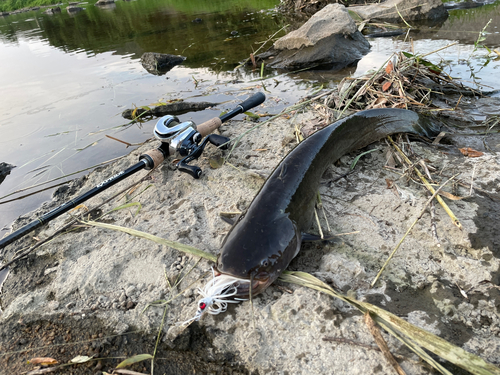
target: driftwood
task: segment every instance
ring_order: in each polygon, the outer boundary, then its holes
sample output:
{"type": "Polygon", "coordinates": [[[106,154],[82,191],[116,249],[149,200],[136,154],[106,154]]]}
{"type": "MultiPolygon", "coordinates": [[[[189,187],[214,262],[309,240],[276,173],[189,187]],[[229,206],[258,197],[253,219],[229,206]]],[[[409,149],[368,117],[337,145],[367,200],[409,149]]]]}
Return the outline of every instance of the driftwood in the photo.
{"type": "Polygon", "coordinates": [[[128,109],[123,112],[122,116],[127,119],[134,120],[138,118],[149,117],[149,116],[160,117],[167,115],[180,115],[185,113],[204,110],[204,109],[218,105],[220,103],[202,102],[190,102],[179,101],[163,105],[157,106],[153,108],[144,107],[140,107],[133,109],[128,109]]]}

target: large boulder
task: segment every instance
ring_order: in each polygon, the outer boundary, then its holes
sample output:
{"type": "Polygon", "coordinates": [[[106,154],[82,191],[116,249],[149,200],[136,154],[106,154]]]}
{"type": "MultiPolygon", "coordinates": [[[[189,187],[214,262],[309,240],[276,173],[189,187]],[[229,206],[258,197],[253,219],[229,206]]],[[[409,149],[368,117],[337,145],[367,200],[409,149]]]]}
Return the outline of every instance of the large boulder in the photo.
{"type": "Polygon", "coordinates": [[[156,75],[162,75],[166,73],[170,70],[177,65],[181,64],[186,58],[186,57],[178,55],[165,54],[152,52],[147,52],[142,55],[141,60],[142,66],[150,73],[156,75]]]}
{"type": "Polygon", "coordinates": [[[258,57],[266,62],[269,67],[291,70],[307,68],[317,68],[340,69],[353,64],[360,60],[370,49],[370,44],[358,30],[355,23],[343,5],[337,4],[329,4],[313,16],[301,27],[276,41],[271,49],[258,57]]]}
{"type": "Polygon", "coordinates": [[[423,2],[419,0],[387,0],[381,3],[378,3],[362,6],[351,7],[350,9],[357,14],[364,20],[388,22],[403,22],[403,18],[405,21],[426,20],[433,20],[447,18],[448,14],[441,0],[430,0],[423,2]]]}

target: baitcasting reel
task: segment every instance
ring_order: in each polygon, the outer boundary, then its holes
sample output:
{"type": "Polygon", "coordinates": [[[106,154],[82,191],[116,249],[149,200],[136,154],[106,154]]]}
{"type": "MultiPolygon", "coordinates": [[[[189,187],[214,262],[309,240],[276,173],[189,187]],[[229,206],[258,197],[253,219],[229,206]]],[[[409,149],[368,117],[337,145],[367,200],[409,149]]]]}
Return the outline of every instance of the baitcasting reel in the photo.
{"type": "MultiPolygon", "coordinates": [[[[143,169],[150,170],[158,166],[170,155],[178,155],[184,158],[176,164],[178,169],[189,174],[196,179],[201,176],[201,168],[187,164],[193,160],[199,158],[208,142],[218,146],[224,145],[229,139],[219,135],[211,134],[226,121],[264,102],[266,96],[260,92],[252,96],[224,115],[209,120],[197,126],[191,121],[180,123],[176,117],[166,115],[157,122],[154,133],[156,138],[162,142],[160,147],[146,152],[139,157],[139,162],[107,179],[85,193],[52,210],[0,240],[0,250],[28,233],[61,215],[108,188],[137,172],[143,169]],[[203,140],[204,135],[208,137],[203,140]]],[[[0,265],[0,271],[6,266],[0,265]]],[[[27,254],[22,254],[21,257],[27,254]]]]}
{"type": "Polygon", "coordinates": [[[166,156],[170,155],[183,157],[176,165],[178,170],[190,174],[193,178],[198,179],[201,175],[202,171],[198,166],[190,165],[187,163],[199,158],[208,142],[211,143],[217,147],[224,145],[222,149],[227,149],[227,145],[224,144],[230,141],[230,138],[215,134],[209,134],[202,142],[203,136],[197,129],[195,124],[191,121],[179,122],[178,118],[174,116],[168,115],[159,119],[156,124],[154,131],[155,137],[162,142],[160,149],[166,156]]]}

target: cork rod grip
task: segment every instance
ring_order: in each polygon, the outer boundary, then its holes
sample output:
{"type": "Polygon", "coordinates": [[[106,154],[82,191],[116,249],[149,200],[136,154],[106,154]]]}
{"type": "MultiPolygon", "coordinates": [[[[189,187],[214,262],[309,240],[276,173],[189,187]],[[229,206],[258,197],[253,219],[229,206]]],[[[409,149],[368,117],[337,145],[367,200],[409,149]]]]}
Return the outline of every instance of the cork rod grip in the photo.
{"type": "Polygon", "coordinates": [[[215,117],[197,126],[197,130],[203,137],[212,133],[218,128],[222,125],[222,121],[219,117],[215,117]]]}
{"type": "Polygon", "coordinates": [[[153,149],[146,152],[142,155],[141,154],[141,159],[147,157],[148,155],[151,160],[153,165],[149,165],[146,169],[149,170],[157,167],[164,161],[165,157],[163,153],[158,149],[153,149]]]}

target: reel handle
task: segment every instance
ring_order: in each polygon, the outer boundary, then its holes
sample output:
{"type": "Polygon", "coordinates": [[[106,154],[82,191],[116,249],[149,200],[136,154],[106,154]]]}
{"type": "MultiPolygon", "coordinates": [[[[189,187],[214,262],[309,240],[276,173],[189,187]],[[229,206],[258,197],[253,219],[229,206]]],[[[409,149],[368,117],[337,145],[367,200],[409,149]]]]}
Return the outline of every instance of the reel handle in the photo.
{"type": "Polygon", "coordinates": [[[197,166],[193,165],[189,165],[188,163],[199,158],[203,152],[207,144],[210,143],[218,147],[226,143],[221,149],[227,149],[230,138],[215,134],[211,134],[205,138],[192,152],[192,153],[185,157],[177,163],[177,169],[182,172],[189,173],[194,179],[199,179],[202,173],[202,169],[197,166]]]}

